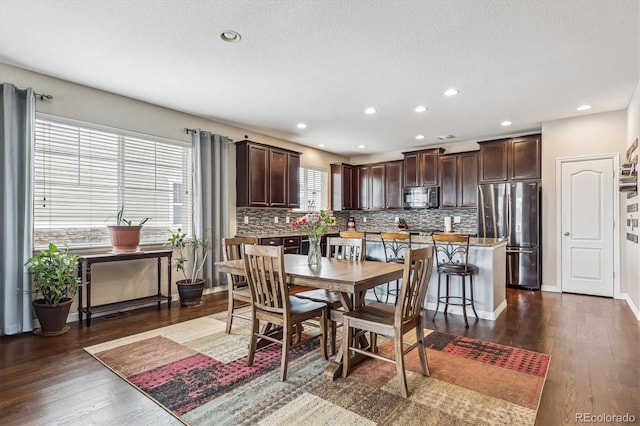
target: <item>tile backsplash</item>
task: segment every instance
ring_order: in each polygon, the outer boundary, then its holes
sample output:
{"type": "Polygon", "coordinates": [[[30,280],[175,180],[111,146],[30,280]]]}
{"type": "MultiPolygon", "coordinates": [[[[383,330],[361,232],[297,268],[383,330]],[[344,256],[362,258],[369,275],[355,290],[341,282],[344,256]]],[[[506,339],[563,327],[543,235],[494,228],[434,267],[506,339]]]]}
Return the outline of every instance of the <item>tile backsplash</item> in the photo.
{"type": "MultiPolygon", "coordinates": [[[[457,232],[475,234],[477,230],[477,208],[465,208],[463,209],[432,209],[357,211],[342,211],[334,212],[338,223],[335,232],[346,230],[348,218],[353,217],[356,223],[356,230],[369,232],[382,231],[388,231],[398,229],[394,218],[404,219],[407,223],[410,230],[424,230],[429,229],[444,230],[444,217],[452,217],[452,231],[457,232]],[[460,216],[460,223],[454,223],[453,217],[460,216]]],[[[303,212],[295,212],[289,209],[251,208],[236,208],[238,234],[249,235],[261,235],[270,234],[277,235],[291,232],[290,226],[286,221],[287,216],[292,221],[304,214],[303,212]],[[245,215],[248,219],[248,224],[244,223],[245,215]],[[277,216],[279,223],[274,223],[277,216]]]]}

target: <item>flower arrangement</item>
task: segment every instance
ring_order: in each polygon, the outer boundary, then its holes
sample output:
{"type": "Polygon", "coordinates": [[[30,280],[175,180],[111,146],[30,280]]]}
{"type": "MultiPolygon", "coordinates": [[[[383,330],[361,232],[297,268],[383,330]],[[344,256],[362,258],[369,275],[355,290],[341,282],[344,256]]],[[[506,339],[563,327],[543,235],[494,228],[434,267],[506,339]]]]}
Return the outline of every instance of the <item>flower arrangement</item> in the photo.
{"type": "Polygon", "coordinates": [[[310,237],[320,238],[328,232],[328,227],[335,226],[337,225],[337,221],[333,214],[333,210],[321,210],[318,214],[317,212],[309,213],[301,217],[296,221],[292,221],[290,225],[292,232],[297,229],[302,230],[310,237]]]}

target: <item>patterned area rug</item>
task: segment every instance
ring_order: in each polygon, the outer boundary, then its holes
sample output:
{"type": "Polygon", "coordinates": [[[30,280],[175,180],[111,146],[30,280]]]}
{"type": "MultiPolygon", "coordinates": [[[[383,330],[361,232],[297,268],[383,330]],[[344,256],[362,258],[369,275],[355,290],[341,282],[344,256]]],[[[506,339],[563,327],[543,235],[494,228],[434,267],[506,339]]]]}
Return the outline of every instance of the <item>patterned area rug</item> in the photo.
{"type": "MultiPolygon", "coordinates": [[[[220,314],[189,321],[86,348],[87,352],[183,422],[192,425],[233,425],[248,424],[271,425],[470,425],[533,425],[550,361],[549,355],[427,330],[427,354],[432,376],[422,377],[417,350],[411,351],[406,358],[410,398],[401,398],[393,364],[372,359],[359,364],[348,377],[332,381],[322,375],[326,362],[321,358],[317,339],[291,352],[286,383],[279,381],[281,347],[276,345],[257,351],[253,367],[246,367],[248,331],[238,319],[230,335],[224,334],[224,323],[220,314]]],[[[380,353],[393,356],[393,342],[387,341],[380,345],[380,353]]],[[[405,336],[406,341],[416,340],[413,332],[405,336]]]]}

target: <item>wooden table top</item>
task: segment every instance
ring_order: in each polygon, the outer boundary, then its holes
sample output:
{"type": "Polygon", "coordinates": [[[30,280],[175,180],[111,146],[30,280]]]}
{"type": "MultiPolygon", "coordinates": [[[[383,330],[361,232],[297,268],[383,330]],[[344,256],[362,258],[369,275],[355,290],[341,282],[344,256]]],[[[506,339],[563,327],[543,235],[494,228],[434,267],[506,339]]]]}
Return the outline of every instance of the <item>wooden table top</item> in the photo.
{"type": "MultiPolygon", "coordinates": [[[[284,254],[285,269],[290,284],[306,286],[353,294],[364,291],[379,285],[402,278],[404,265],[399,264],[371,261],[354,261],[323,258],[321,268],[312,268],[307,264],[307,255],[284,254]]],[[[230,273],[238,275],[244,275],[244,266],[242,260],[216,262],[220,272],[230,273]]]]}

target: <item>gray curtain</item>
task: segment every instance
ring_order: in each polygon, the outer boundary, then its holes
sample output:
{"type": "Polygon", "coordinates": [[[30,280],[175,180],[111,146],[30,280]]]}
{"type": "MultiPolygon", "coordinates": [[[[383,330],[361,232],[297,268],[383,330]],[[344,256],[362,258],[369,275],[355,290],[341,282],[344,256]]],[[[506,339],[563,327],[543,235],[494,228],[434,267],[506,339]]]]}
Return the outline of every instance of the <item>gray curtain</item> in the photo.
{"type": "Polygon", "coordinates": [[[31,299],[31,282],[29,273],[24,265],[31,256],[33,248],[33,156],[35,140],[35,97],[32,89],[18,90],[13,84],[1,84],[0,121],[0,129],[2,140],[0,148],[0,230],[2,241],[0,245],[0,324],[2,328],[2,334],[15,334],[32,330],[31,299]]]}
{"type": "Polygon", "coordinates": [[[222,260],[221,239],[229,235],[229,225],[230,219],[228,215],[229,204],[228,187],[228,159],[229,141],[226,136],[214,135],[208,132],[197,130],[192,133],[193,159],[193,192],[192,196],[193,208],[193,233],[196,237],[209,239],[210,245],[210,256],[203,270],[203,278],[207,279],[207,286],[214,287],[224,284],[227,276],[216,271],[214,267],[215,262],[222,260]]]}

